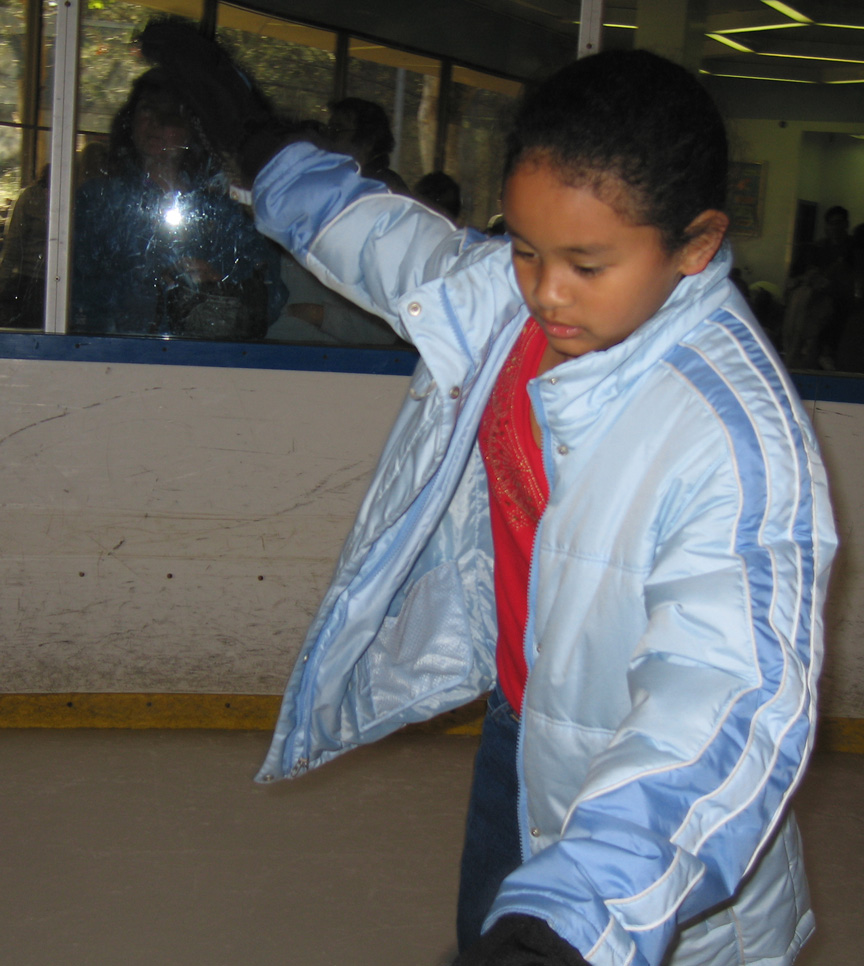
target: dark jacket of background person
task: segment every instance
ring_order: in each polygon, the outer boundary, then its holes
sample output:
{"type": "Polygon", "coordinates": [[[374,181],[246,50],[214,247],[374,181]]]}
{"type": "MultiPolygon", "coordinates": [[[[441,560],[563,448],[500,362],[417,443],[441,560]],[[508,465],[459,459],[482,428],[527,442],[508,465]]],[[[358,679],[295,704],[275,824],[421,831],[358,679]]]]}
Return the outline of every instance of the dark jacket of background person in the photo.
{"type": "Polygon", "coordinates": [[[43,322],[45,295],[45,266],[49,170],[46,165],[38,179],[21,192],[10,213],[0,256],[0,325],[19,328],[41,328],[43,322]]]}

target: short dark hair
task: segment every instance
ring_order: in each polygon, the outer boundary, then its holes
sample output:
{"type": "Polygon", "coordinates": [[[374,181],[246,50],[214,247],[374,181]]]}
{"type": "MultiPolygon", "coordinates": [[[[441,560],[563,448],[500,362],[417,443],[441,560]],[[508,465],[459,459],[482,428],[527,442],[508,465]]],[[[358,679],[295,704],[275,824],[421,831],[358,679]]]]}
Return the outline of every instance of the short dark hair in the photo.
{"type": "Polygon", "coordinates": [[[395,141],[387,114],[381,105],[374,102],[354,97],[348,97],[330,104],[333,115],[341,114],[350,118],[354,128],[353,141],[369,146],[371,157],[382,162],[382,166],[386,167],[389,163],[389,156],[395,146],[395,141]]]}
{"type": "Polygon", "coordinates": [[[547,161],[559,168],[566,183],[586,185],[603,195],[603,199],[639,224],[656,226],[668,251],[676,251],[688,241],[687,227],[703,211],[725,207],[728,165],[728,147],[724,123],[717,107],[695,76],[681,66],[646,50],[604,52],[574,61],[527,94],[516,117],[508,142],[504,174],[505,180],[521,162],[532,158],[547,161]],[[628,189],[625,198],[620,196],[620,185],[628,189]]]}
{"type": "Polygon", "coordinates": [[[426,174],[418,180],[414,188],[414,195],[430,203],[451,216],[454,220],[458,218],[461,212],[461,190],[459,184],[451,177],[442,171],[435,171],[426,174]]]}
{"type": "Polygon", "coordinates": [[[849,219],[849,213],[847,209],[840,205],[835,205],[828,209],[824,215],[824,219],[826,223],[836,218],[842,218],[848,225],[849,219]]]}

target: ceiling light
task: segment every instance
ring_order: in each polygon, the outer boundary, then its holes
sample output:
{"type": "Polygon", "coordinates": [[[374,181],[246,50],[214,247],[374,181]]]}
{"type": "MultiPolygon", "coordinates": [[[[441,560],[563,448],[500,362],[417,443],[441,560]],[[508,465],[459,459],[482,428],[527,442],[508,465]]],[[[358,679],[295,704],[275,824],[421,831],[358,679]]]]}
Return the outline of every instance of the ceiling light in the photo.
{"type": "Polygon", "coordinates": [[[708,33],[706,36],[739,52],[753,53],[753,50],[735,41],[728,37],[718,33],[708,33]]]}
{"type": "Polygon", "coordinates": [[[716,77],[765,81],[774,81],[782,83],[817,84],[817,81],[801,79],[752,75],[713,71],[709,71],[701,68],[698,73],[716,77]]]}
{"type": "Polygon", "coordinates": [[[717,34],[727,35],[739,33],[747,33],[795,28],[800,28],[808,25],[794,22],[783,22],[785,23],[758,26],[748,27],[729,28],[713,32],[717,34]]]}
{"type": "Polygon", "coordinates": [[[811,24],[815,21],[799,12],[790,6],[778,0],[762,0],[763,3],[780,13],[801,24],[811,24]]]}
{"type": "Polygon", "coordinates": [[[864,64],[864,60],[860,59],[844,58],[796,54],[760,52],[759,56],[791,59],[798,60],[808,60],[835,63],[841,63],[864,64]]]}

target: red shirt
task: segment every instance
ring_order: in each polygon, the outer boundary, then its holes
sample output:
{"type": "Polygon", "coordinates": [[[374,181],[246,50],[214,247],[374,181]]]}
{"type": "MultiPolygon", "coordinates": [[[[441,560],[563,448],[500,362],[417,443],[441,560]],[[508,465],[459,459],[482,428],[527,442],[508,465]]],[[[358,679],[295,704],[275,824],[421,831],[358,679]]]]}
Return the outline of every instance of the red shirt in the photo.
{"type": "Polygon", "coordinates": [[[548,501],[548,484],[543,466],[540,446],[535,442],[531,425],[531,406],[526,383],[536,376],[546,344],[542,331],[533,319],[528,320],[499,375],[480,424],[479,441],[489,480],[491,524],[495,559],[494,576],[498,630],[496,657],[499,683],[508,701],[517,712],[521,710],[527,675],[524,642],[528,605],[527,595],[530,566],[537,525],[548,501]]]}

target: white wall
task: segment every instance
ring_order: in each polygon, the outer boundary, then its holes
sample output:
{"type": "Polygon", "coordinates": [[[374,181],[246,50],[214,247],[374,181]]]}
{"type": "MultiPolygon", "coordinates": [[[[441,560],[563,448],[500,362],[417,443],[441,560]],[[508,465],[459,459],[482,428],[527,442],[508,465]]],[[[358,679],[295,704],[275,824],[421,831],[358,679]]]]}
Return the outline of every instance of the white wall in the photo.
{"type": "MultiPolygon", "coordinates": [[[[864,219],[864,167],[855,172],[858,157],[856,143],[848,139],[850,146],[835,162],[827,158],[823,148],[806,136],[808,132],[854,134],[864,133],[864,121],[857,123],[733,119],[729,123],[734,158],[765,164],[765,189],[762,230],[758,238],[733,238],[737,266],[741,267],[748,282],[769,281],[783,289],[791,258],[796,206],[802,190],[814,193],[821,182],[821,189],[816,196],[804,198],[828,205],[842,203],[852,211],[853,225],[864,219]],[[829,200],[836,194],[839,200],[829,200]]],[[[820,225],[824,207],[819,213],[820,225]]]]}
{"type": "MultiPolygon", "coordinates": [[[[405,377],[142,365],[0,360],[0,644],[4,692],[179,692],[276,694],[282,689],[407,385],[405,377]]],[[[844,548],[828,616],[830,644],[822,710],[831,715],[864,717],[864,593],[864,547],[860,523],[864,518],[864,406],[819,403],[811,409],[831,473],[844,548]]]]}

